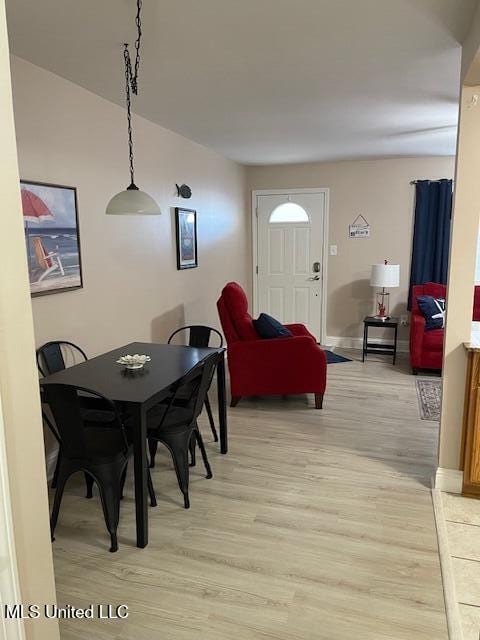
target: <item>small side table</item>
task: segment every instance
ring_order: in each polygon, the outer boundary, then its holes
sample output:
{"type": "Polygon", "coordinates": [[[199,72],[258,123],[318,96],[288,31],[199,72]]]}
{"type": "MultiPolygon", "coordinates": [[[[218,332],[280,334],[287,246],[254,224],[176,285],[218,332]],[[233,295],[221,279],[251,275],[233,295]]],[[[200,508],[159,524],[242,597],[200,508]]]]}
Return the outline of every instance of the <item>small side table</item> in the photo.
{"type": "Polygon", "coordinates": [[[362,362],[365,362],[365,357],[370,353],[374,353],[384,355],[393,355],[393,365],[395,365],[396,360],[398,327],[399,323],[399,318],[391,317],[384,321],[372,316],[368,316],[364,318],[364,334],[363,343],[362,362]],[[394,329],[394,339],[393,343],[389,344],[370,342],[368,340],[368,333],[369,327],[377,327],[394,329]]]}

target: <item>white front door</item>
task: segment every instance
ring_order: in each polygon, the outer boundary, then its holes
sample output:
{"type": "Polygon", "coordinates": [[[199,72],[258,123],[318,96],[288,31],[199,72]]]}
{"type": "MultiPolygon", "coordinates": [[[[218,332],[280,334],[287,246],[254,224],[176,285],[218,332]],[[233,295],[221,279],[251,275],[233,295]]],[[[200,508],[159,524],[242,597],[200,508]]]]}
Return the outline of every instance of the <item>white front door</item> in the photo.
{"type": "Polygon", "coordinates": [[[257,284],[257,310],[271,315],[283,323],[304,323],[318,341],[322,339],[321,332],[322,305],[324,278],[323,265],[325,213],[326,205],[324,191],[305,193],[294,191],[277,195],[257,195],[257,263],[258,267],[257,284]]]}

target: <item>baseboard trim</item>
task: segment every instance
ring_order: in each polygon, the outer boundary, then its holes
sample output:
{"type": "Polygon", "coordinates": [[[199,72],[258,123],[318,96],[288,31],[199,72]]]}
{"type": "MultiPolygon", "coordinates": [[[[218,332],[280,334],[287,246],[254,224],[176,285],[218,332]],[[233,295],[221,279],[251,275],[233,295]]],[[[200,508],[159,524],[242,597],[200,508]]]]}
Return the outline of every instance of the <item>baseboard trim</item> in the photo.
{"type": "Polygon", "coordinates": [[[460,614],[456,592],[455,581],[445,519],[441,494],[438,489],[433,488],[431,492],[436,529],[443,589],[448,632],[449,640],[463,640],[463,632],[460,614]]]}
{"type": "MultiPolygon", "coordinates": [[[[363,344],[363,338],[357,337],[327,336],[325,341],[327,345],[334,347],[362,350],[363,344]]],[[[409,353],[409,344],[407,340],[397,340],[397,353],[409,353]]],[[[375,338],[375,342],[382,344],[390,344],[393,342],[387,338],[375,338]]]]}
{"type": "Polygon", "coordinates": [[[459,470],[455,470],[451,469],[438,467],[435,474],[435,489],[445,492],[458,494],[462,494],[463,480],[463,472],[459,470]]]}

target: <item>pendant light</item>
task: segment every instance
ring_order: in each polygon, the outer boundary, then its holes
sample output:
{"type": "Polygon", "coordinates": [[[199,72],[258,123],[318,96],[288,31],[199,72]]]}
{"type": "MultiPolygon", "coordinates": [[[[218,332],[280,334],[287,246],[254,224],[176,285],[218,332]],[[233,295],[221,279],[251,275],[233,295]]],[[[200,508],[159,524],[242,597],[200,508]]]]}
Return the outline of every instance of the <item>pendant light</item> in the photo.
{"type": "Polygon", "coordinates": [[[134,161],[131,113],[131,93],[138,95],[138,73],[140,62],[140,43],[142,34],[141,27],[141,15],[142,0],[137,0],[137,13],[136,17],[137,37],[135,44],[136,56],[133,74],[128,44],[124,43],[124,54],[126,89],[127,122],[129,154],[130,184],[127,189],[113,196],[106,207],[106,214],[113,215],[157,215],[161,214],[160,208],[154,199],[148,194],[138,189],[134,181],[134,161]]]}

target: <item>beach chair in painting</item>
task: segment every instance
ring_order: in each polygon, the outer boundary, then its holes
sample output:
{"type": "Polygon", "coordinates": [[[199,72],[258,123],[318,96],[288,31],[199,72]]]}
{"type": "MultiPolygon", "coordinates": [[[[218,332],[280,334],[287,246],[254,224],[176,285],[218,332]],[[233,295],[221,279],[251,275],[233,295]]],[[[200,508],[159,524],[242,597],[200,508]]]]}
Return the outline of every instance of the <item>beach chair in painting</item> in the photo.
{"type": "Polygon", "coordinates": [[[40,282],[53,273],[59,271],[62,276],[65,276],[65,272],[58,252],[47,252],[40,237],[33,237],[32,240],[35,254],[38,265],[41,271],[40,275],[36,281],[36,282],[40,282]]]}

